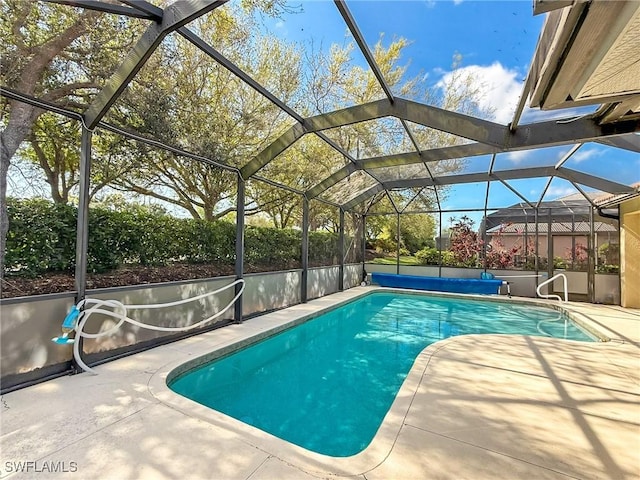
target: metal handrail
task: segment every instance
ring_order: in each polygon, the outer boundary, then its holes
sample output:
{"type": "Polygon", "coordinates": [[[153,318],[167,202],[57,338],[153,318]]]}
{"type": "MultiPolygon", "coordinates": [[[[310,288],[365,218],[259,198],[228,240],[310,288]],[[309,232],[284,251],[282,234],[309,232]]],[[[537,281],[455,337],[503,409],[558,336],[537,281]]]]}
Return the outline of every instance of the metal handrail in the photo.
{"type": "Polygon", "coordinates": [[[567,336],[568,325],[569,319],[561,312],[557,312],[557,318],[544,320],[540,320],[537,324],[536,327],[539,333],[543,335],[543,336],[554,337],[554,335],[548,333],[544,330],[543,325],[547,323],[554,323],[560,321],[564,322],[564,337],[566,340],[567,336]]]}
{"type": "Polygon", "coordinates": [[[561,297],[557,295],[553,294],[543,294],[540,292],[540,288],[552,282],[561,277],[563,280],[564,302],[568,302],[568,296],[567,277],[563,273],[559,273],[539,284],[536,289],[536,292],[539,297],[549,299],[556,299],[559,301],[563,301],[561,297]]]}

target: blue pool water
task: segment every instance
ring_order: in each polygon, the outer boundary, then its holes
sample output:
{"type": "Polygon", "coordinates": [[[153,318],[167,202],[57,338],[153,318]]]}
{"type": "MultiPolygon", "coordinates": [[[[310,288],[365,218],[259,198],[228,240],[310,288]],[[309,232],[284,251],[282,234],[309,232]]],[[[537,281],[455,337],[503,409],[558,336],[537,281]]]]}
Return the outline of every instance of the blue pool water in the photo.
{"type": "Polygon", "coordinates": [[[558,311],[516,304],[391,293],[373,293],[284,332],[191,371],[173,381],[169,386],[177,393],[307,449],[331,456],[348,456],[358,453],[370,443],[419,353],[429,344],[454,335],[492,333],[546,335],[575,340],[594,341],[558,311]]]}

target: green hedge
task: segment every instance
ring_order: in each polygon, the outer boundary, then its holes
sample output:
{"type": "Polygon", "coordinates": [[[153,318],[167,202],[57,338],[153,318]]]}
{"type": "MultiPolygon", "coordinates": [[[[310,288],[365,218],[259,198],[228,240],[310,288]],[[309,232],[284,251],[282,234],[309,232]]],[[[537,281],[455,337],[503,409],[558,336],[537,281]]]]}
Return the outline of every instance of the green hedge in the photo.
{"type": "Polygon", "coordinates": [[[42,200],[28,200],[18,201],[8,198],[7,205],[10,226],[7,236],[5,255],[5,268],[7,273],[17,272],[27,275],[34,275],[40,272],[69,270],[74,262],[75,228],[67,228],[75,223],[76,210],[69,206],[53,204],[42,200]]]}
{"type": "MultiPolygon", "coordinates": [[[[233,265],[235,257],[235,224],[223,221],[206,221],[190,219],[180,219],[136,205],[118,211],[102,208],[90,208],[89,222],[88,272],[105,272],[126,264],[153,266],[165,265],[173,262],[233,265]]],[[[5,259],[5,273],[9,275],[30,276],[56,271],[72,271],[75,267],[75,254],[77,209],[71,206],[61,205],[38,199],[8,199],[9,228],[5,259]]],[[[301,264],[301,234],[299,230],[258,227],[248,226],[245,232],[245,263],[252,266],[266,265],[273,269],[295,268],[301,264]]],[[[309,243],[310,264],[327,265],[332,263],[338,250],[338,235],[333,233],[310,232],[309,243]]]]}
{"type": "Polygon", "coordinates": [[[248,226],[245,232],[245,263],[252,265],[274,265],[283,269],[292,268],[299,265],[301,258],[301,232],[289,229],[279,229],[264,227],[254,227],[248,226]]]}

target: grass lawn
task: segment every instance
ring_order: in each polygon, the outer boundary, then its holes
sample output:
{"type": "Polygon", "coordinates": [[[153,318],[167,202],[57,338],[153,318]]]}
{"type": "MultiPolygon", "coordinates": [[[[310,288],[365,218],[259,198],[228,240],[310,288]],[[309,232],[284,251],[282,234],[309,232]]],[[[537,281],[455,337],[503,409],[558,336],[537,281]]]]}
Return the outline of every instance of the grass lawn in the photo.
{"type": "MultiPolygon", "coordinates": [[[[396,255],[393,256],[376,258],[367,263],[377,264],[390,265],[396,265],[396,255]]],[[[400,256],[400,265],[414,265],[419,266],[421,264],[416,257],[412,256],[400,256]]]]}

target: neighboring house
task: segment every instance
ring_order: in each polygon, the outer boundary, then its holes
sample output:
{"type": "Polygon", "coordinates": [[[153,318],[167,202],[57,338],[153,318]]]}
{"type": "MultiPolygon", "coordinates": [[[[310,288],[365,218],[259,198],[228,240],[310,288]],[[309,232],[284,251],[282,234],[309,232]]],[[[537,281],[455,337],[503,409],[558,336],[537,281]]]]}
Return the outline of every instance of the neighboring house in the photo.
{"type": "Polygon", "coordinates": [[[631,308],[640,308],[640,182],[631,185],[637,189],[635,193],[630,194],[602,196],[595,203],[599,209],[606,209],[617,208],[620,221],[620,306],[631,308]]]}
{"type": "MultiPolygon", "coordinates": [[[[543,202],[538,206],[537,229],[538,256],[544,259],[549,258],[549,248],[557,268],[586,269],[587,248],[589,247],[591,202],[595,202],[602,194],[589,194],[590,201],[578,193],[552,201],[543,202]],[[551,234],[551,243],[549,239],[549,230],[551,234]]],[[[486,227],[486,241],[490,250],[517,251],[515,265],[520,267],[526,257],[535,255],[536,235],[536,210],[524,202],[497,211],[487,216],[483,223],[486,227]]],[[[613,271],[617,270],[619,246],[618,220],[595,214],[593,227],[596,250],[596,264],[604,269],[608,264],[613,271]]]]}

